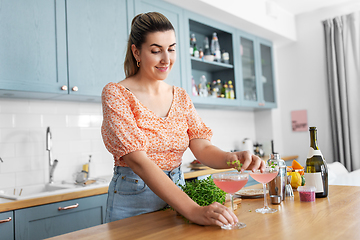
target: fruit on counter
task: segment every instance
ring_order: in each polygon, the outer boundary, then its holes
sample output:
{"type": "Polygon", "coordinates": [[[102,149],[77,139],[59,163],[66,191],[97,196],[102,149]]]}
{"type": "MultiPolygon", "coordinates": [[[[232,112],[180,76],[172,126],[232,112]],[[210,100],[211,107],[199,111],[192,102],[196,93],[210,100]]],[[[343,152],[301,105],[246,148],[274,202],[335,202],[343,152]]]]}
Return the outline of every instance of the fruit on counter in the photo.
{"type": "Polygon", "coordinates": [[[302,181],[301,186],[304,186],[305,184],[305,176],[303,174],[301,177],[302,181]]]}
{"type": "Polygon", "coordinates": [[[293,166],[291,166],[293,170],[303,170],[301,171],[296,171],[300,173],[300,175],[304,175],[304,167],[303,167],[295,160],[293,160],[292,165],[293,166]]]}
{"type": "Polygon", "coordinates": [[[288,175],[291,175],[291,181],[290,183],[292,187],[293,188],[297,189],[297,187],[302,186],[302,178],[299,172],[288,172],[288,175]]]}
{"type": "Polygon", "coordinates": [[[295,160],[293,160],[292,164],[292,168],[295,169],[304,169],[304,167],[303,167],[295,160]]]}

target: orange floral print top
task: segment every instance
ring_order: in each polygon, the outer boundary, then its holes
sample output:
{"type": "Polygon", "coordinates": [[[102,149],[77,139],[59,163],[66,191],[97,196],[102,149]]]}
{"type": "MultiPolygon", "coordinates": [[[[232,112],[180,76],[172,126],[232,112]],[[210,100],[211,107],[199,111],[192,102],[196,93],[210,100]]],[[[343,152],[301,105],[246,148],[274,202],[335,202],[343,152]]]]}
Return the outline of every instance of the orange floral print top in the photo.
{"type": "Polygon", "coordinates": [[[192,103],[190,98],[184,89],[178,87],[174,87],[173,96],[173,101],[168,115],[165,119],[158,116],[139,101],[134,94],[119,83],[108,83],[104,88],[102,94],[103,120],[101,131],[104,143],[109,152],[114,155],[115,166],[128,166],[122,158],[126,154],[136,151],[145,151],[150,160],[154,161],[160,169],[170,171],[180,166],[182,159],[182,155],[189,145],[189,141],[196,138],[211,139],[212,135],[211,129],[206,126],[198,115],[192,103]]]}

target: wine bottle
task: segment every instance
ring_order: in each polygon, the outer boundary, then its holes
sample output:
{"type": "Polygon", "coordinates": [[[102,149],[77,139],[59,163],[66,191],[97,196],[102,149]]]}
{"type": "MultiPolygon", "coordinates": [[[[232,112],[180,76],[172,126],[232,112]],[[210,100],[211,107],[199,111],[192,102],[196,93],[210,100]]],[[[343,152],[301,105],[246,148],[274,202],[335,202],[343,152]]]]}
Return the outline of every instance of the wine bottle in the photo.
{"type": "Polygon", "coordinates": [[[316,127],[309,127],[310,137],[310,147],[306,163],[305,180],[307,186],[316,186],[316,198],[322,198],[328,196],[328,168],[325,160],[318,146],[317,141],[317,131],[316,127]]]}

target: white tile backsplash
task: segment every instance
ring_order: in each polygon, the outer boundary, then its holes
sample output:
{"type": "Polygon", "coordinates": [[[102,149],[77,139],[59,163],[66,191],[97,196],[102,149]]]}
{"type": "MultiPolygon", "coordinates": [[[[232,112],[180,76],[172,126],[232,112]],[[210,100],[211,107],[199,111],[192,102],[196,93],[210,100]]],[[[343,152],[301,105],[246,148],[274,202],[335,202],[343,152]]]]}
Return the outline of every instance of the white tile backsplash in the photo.
{"type": "Polygon", "coordinates": [[[96,166],[93,170],[93,177],[112,174],[113,162],[112,155],[108,153],[102,141],[100,130],[102,119],[102,111],[100,103],[89,103],[54,101],[14,99],[3,99],[0,99],[0,156],[4,162],[0,164],[0,187],[5,188],[44,183],[48,181],[49,168],[48,151],[46,151],[46,130],[49,125],[52,135],[52,158],[59,161],[54,173],[54,177],[55,181],[72,180],[75,172],[82,170],[82,165],[88,162],[90,154],[92,156],[92,160],[96,166]]]}
{"type": "Polygon", "coordinates": [[[10,128],[14,127],[15,123],[14,125],[14,114],[12,114],[4,113],[0,115],[0,128],[10,128]]]}
{"type": "MultiPolygon", "coordinates": [[[[100,129],[102,121],[102,109],[100,103],[95,103],[17,99],[10,99],[2,98],[0,102],[0,156],[4,162],[0,164],[0,188],[10,188],[33,184],[45,183],[49,180],[48,153],[46,149],[46,129],[49,125],[52,135],[52,157],[59,161],[54,173],[54,181],[71,181],[75,173],[82,170],[82,165],[88,162],[90,154],[92,155],[91,162],[90,175],[94,177],[107,175],[111,175],[113,170],[113,157],[106,149],[102,140],[100,129]]],[[[254,113],[250,111],[244,111],[213,109],[198,109],[198,113],[204,121],[213,131],[214,135],[212,139],[213,144],[224,150],[239,149],[242,139],[247,137],[255,140],[255,132],[254,113]]],[[[183,164],[187,166],[194,158],[189,149],[183,156],[183,164]]]]}

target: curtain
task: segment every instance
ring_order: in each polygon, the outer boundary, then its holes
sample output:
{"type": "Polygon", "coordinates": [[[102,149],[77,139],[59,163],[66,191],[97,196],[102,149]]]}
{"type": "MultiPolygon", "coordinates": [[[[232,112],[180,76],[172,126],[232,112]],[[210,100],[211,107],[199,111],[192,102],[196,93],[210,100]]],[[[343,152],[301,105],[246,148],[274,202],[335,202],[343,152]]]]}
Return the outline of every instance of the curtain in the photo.
{"type": "Polygon", "coordinates": [[[359,105],[360,101],[360,45],[360,12],[337,17],[323,21],[325,37],[327,76],[330,107],[330,113],[334,159],[343,164],[350,172],[360,168],[360,109],[359,105]]]}

